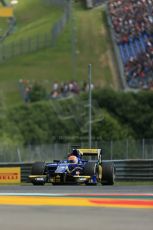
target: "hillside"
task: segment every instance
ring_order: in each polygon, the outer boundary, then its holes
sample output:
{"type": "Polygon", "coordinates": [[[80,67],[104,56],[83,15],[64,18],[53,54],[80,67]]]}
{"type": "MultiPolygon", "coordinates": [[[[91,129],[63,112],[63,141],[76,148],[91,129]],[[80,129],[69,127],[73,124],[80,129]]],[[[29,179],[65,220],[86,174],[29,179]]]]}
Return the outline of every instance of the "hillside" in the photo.
{"type": "MultiPolygon", "coordinates": [[[[81,8],[79,4],[76,4],[73,11],[73,15],[74,21],[71,20],[64,29],[57,42],[55,47],[49,47],[36,52],[13,58],[0,64],[0,96],[5,105],[13,105],[22,102],[18,89],[18,81],[21,79],[27,79],[31,81],[40,81],[49,91],[53,81],[58,80],[59,82],[71,80],[76,80],[81,83],[82,81],[87,80],[87,67],[90,62],[93,67],[93,80],[94,84],[104,87],[109,87],[117,90],[120,88],[116,73],[115,64],[112,54],[112,49],[109,35],[106,28],[106,20],[104,11],[102,7],[98,7],[92,10],[86,10],[81,8]],[[72,30],[72,26],[75,26],[75,30],[72,30]]],[[[5,41],[5,45],[29,36],[33,36],[39,33],[44,33],[49,31],[53,25],[60,17],[63,13],[61,9],[54,6],[49,7],[42,4],[42,0],[33,0],[29,1],[22,1],[15,7],[14,11],[17,22],[16,32],[5,41]]]]}

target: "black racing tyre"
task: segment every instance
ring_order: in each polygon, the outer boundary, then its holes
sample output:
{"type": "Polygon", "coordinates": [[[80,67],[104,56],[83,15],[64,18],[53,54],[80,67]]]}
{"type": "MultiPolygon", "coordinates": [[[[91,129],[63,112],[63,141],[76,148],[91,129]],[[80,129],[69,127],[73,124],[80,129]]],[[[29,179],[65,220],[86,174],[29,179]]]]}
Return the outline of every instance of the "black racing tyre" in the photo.
{"type": "Polygon", "coordinates": [[[38,186],[41,185],[39,186],[45,185],[45,182],[43,182],[33,181],[32,184],[36,186],[38,186]]]}
{"type": "Polygon", "coordinates": [[[96,174],[96,170],[97,164],[94,162],[88,162],[85,164],[84,171],[84,175],[88,176],[92,176],[96,174]]]}
{"type": "Polygon", "coordinates": [[[112,185],[114,184],[115,176],[114,163],[112,162],[102,162],[102,177],[101,184],[104,185],[112,185]]]}
{"type": "MultiPolygon", "coordinates": [[[[31,174],[32,175],[44,175],[45,167],[45,162],[36,162],[32,165],[31,174]]],[[[45,183],[45,181],[40,182],[42,181],[32,181],[33,185],[44,185],[45,183]]]]}
{"type": "Polygon", "coordinates": [[[87,162],[84,169],[84,174],[87,175],[91,176],[96,175],[97,181],[101,181],[102,177],[102,168],[101,164],[98,164],[94,162],[87,162]]]}
{"type": "Polygon", "coordinates": [[[36,162],[32,165],[31,174],[32,175],[43,175],[44,174],[45,166],[45,162],[36,162]]]}
{"type": "MultiPolygon", "coordinates": [[[[85,164],[84,171],[84,175],[87,176],[91,176],[91,177],[95,175],[97,175],[97,163],[93,162],[88,162],[85,164]]],[[[97,185],[97,182],[92,183],[94,182],[87,182],[84,184],[89,185],[97,185]]]]}

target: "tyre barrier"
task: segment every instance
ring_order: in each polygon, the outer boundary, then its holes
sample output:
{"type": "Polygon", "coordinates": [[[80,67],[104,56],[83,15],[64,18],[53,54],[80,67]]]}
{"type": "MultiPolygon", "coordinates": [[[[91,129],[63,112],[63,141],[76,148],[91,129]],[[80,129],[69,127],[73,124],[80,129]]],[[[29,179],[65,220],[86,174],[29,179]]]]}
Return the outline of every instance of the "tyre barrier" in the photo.
{"type": "MultiPolygon", "coordinates": [[[[146,160],[117,160],[111,161],[109,162],[114,162],[115,176],[115,181],[153,181],[153,159],[148,159],[146,160]]],[[[5,167],[10,167],[8,168],[15,167],[20,167],[21,169],[21,182],[25,182],[23,183],[29,182],[28,177],[30,175],[32,166],[32,163],[1,163],[0,166],[0,168],[5,167]]]]}

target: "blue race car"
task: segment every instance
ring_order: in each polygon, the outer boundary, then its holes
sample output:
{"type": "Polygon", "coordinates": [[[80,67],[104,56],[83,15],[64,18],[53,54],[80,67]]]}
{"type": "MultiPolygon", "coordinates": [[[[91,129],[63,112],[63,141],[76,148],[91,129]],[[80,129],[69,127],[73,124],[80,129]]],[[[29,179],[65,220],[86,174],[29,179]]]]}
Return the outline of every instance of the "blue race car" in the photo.
{"type": "Polygon", "coordinates": [[[31,174],[29,177],[30,182],[34,185],[43,185],[46,183],[50,183],[54,185],[75,184],[96,185],[100,182],[103,185],[113,185],[114,183],[115,176],[113,163],[108,161],[102,161],[102,149],[80,149],[75,148],[68,156],[66,160],[56,161],[56,160],[52,163],[36,162],[32,165],[31,174]]]}

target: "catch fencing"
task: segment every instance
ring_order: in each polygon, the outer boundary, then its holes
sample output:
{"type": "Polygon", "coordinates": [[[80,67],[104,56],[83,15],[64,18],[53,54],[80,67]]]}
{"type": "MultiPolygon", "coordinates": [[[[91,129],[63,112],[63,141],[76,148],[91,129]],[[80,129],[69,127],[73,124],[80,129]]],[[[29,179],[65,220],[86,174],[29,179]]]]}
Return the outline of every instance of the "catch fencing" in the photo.
{"type": "MultiPolygon", "coordinates": [[[[52,5],[63,6],[61,7],[65,6],[66,2],[66,0],[43,0],[44,2],[44,3],[52,5]]],[[[68,1],[67,0],[67,2],[68,2],[68,1]]]]}
{"type": "MultiPolygon", "coordinates": [[[[48,145],[40,145],[34,146],[30,145],[26,147],[20,146],[8,146],[0,145],[0,162],[10,162],[8,163],[17,162],[28,162],[28,163],[36,161],[43,161],[41,160],[49,161],[65,159],[70,151],[71,151],[72,147],[73,140],[65,144],[61,144],[57,143],[48,145]]],[[[126,140],[114,141],[92,141],[92,148],[102,148],[103,152],[103,160],[125,160],[143,159],[147,160],[148,159],[153,159],[153,140],[148,140],[144,139],[140,140],[134,140],[124,139],[126,140]]],[[[88,148],[88,141],[80,141],[79,145],[77,145],[83,148],[88,148]]],[[[62,136],[60,140],[65,140],[62,136]]]]}
{"type": "Polygon", "coordinates": [[[86,7],[89,8],[89,9],[102,4],[106,2],[106,0],[86,0],[86,7]]]}
{"type": "Polygon", "coordinates": [[[32,53],[44,48],[53,47],[56,43],[57,39],[59,35],[62,31],[68,21],[70,17],[71,11],[71,7],[69,1],[64,1],[58,0],[60,1],[49,0],[44,1],[44,2],[56,5],[60,5],[64,10],[64,12],[61,18],[56,22],[55,23],[51,29],[51,30],[43,34],[38,34],[34,36],[25,38],[19,40],[15,42],[12,42],[8,44],[4,43],[0,44],[0,63],[4,62],[9,59],[15,57],[23,55],[30,53],[32,53]]]}

